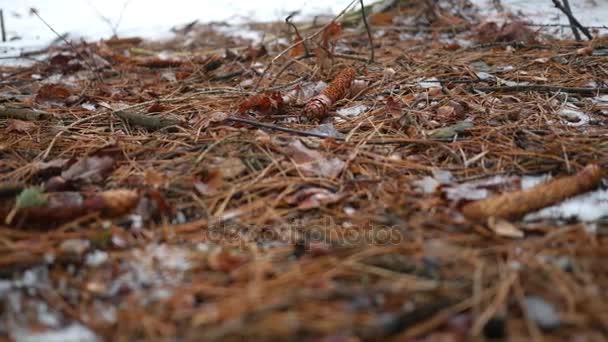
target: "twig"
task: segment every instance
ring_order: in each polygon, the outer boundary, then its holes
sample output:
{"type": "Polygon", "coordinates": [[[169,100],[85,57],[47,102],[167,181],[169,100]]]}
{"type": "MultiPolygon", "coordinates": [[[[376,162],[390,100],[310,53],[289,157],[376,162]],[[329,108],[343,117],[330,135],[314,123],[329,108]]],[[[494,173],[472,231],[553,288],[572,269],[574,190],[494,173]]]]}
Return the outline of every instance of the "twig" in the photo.
{"type": "MultiPolygon", "coordinates": [[[[565,28],[570,27],[570,25],[562,24],[542,24],[528,23],[524,23],[525,26],[534,27],[558,27],[565,28]]],[[[601,30],[599,29],[607,30],[608,26],[604,25],[597,25],[595,26],[584,26],[588,29],[594,29],[601,30]]]]}
{"type": "Polygon", "coordinates": [[[467,204],[462,209],[463,214],[468,218],[472,220],[484,220],[492,216],[495,217],[509,219],[516,219],[526,214],[560,202],[563,200],[591,190],[598,186],[602,178],[602,171],[599,166],[591,164],[575,175],[558,179],[542,184],[536,186],[530,189],[506,193],[467,204]]]}
{"type": "Polygon", "coordinates": [[[587,28],[582,25],[571,12],[568,11],[559,1],[560,0],[552,0],[555,6],[556,7],[560,10],[567,16],[571,23],[573,23],[589,40],[593,40],[593,37],[587,28]]]}
{"type": "Polygon", "coordinates": [[[261,82],[264,78],[266,74],[272,66],[276,61],[298,45],[302,43],[303,45],[308,40],[312,39],[320,34],[336,20],[345,14],[346,12],[357,0],[353,0],[337,15],[336,15],[332,21],[322,27],[311,35],[306,37],[303,41],[294,43],[286,48],[273,58],[263,71],[253,89],[254,93],[258,88],[261,82]]]}
{"type": "Polygon", "coordinates": [[[6,42],[6,34],[4,20],[3,11],[4,10],[0,9],[0,29],[2,37],[2,42],[6,42]]]}
{"type": "Polygon", "coordinates": [[[604,94],[608,93],[608,87],[599,87],[595,88],[581,87],[580,88],[574,87],[568,87],[548,85],[518,85],[514,86],[506,86],[484,87],[475,87],[471,89],[484,92],[493,92],[497,91],[504,92],[523,92],[527,91],[544,92],[562,92],[575,94],[590,95],[604,94]]]}
{"type": "Polygon", "coordinates": [[[307,45],[305,41],[302,37],[299,31],[299,30],[295,24],[291,22],[292,17],[299,13],[300,12],[297,11],[290,13],[285,19],[286,24],[293,28],[295,32],[297,39],[301,42],[305,52],[305,55],[309,55],[310,53],[307,45]]]}
{"type": "Polygon", "coordinates": [[[166,118],[158,116],[153,116],[130,112],[121,111],[117,111],[113,113],[120,118],[135,126],[138,126],[153,130],[156,130],[172,126],[180,125],[180,121],[174,119],[166,118]]]}
{"type": "MultiPolygon", "coordinates": [[[[298,61],[305,59],[317,56],[313,53],[309,53],[311,54],[307,54],[300,56],[296,57],[288,61],[278,72],[274,77],[270,83],[268,87],[272,87],[276,82],[282,74],[286,70],[292,65],[298,61]]],[[[335,53],[331,56],[338,58],[358,61],[363,62],[368,61],[364,58],[352,55],[345,54],[339,53],[335,53]]]]}
{"type": "Polygon", "coordinates": [[[64,41],[79,58],[83,60],[83,61],[87,66],[95,75],[100,83],[103,83],[103,80],[100,75],[97,71],[87,60],[75,47],[71,42],[66,39],[64,35],[60,35],[55,29],[40,16],[37,10],[32,9],[31,12],[37,16],[54,34],[56,34],[59,39],[64,41]]]}
{"type": "Polygon", "coordinates": [[[226,120],[247,124],[256,127],[263,128],[290,133],[302,136],[310,136],[320,138],[332,138],[340,141],[344,141],[344,138],[338,137],[332,137],[325,134],[310,132],[294,129],[273,124],[265,123],[257,121],[233,116],[229,116],[226,120]]]}
{"type": "Polygon", "coordinates": [[[27,121],[33,121],[49,119],[52,115],[48,113],[24,108],[12,108],[8,107],[0,106],[0,118],[9,118],[22,120],[27,121]]]}
{"type": "Polygon", "coordinates": [[[362,18],[367,32],[371,50],[370,53],[370,57],[368,63],[373,63],[375,58],[374,54],[375,55],[373,38],[370,27],[367,20],[365,9],[364,5],[362,0],[359,0],[361,8],[362,14],[362,18]]]}
{"type": "MultiPolygon", "coordinates": [[[[301,136],[307,136],[325,139],[326,138],[330,138],[336,141],[348,142],[347,138],[338,136],[332,136],[320,133],[311,132],[299,130],[277,125],[233,116],[229,116],[226,120],[241,123],[260,128],[264,128],[276,131],[280,131],[288,133],[292,133],[301,136]]],[[[441,142],[422,139],[400,138],[396,138],[394,139],[372,139],[365,142],[365,144],[371,145],[412,144],[435,145],[443,144],[441,142]]]]}
{"type": "MultiPolygon", "coordinates": [[[[575,37],[576,41],[581,41],[581,37],[576,25],[572,19],[571,16],[568,16],[568,20],[569,20],[572,32],[575,37]]],[[[562,0],[563,2],[564,7],[572,16],[572,12],[568,0],[562,0]]]]}

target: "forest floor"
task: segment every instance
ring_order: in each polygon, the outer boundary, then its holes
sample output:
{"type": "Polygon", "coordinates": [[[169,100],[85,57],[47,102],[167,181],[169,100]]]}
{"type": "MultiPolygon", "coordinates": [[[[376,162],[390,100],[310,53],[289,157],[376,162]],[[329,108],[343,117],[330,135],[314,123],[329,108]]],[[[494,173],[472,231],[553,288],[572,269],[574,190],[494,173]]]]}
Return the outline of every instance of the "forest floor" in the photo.
{"type": "Polygon", "coordinates": [[[44,57],[30,66],[0,68],[0,336],[16,340],[239,340],[244,338],[337,341],[379,340],[456,341],[479,339],[603,341],[608,337],[608,265],[603,258],[608,254],[608,40],[595,30],[579,41],[554,38],[514,15],[507,15],[499,22],[483,20],[473,8],[449,2],[413,1],[373,11],[368,17],[369,31],[357,7],[334,18],[303,22],[253,23],[235,29],[262,39],[253,43],[224,24],[193,24],[177,30],[173,40],[154,42],[133,38],[117,38],[93,43],[75,42],[38,52],[44,57]]]}

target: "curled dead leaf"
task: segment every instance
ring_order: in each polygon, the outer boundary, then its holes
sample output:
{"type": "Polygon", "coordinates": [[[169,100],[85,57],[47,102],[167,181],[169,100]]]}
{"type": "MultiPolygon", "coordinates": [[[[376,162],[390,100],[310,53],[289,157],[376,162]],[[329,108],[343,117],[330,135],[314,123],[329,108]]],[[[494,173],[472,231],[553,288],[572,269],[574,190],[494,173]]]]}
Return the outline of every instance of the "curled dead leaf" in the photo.
{"type": "Polygon", "coordinates": [[[51,101],[61,101],[66,99],[70,97],[71,93],[69,89],[63,86],[55,84],[44,84],[38,91],[36,98],[36,102],[51,101]]]}
{"type": "Polygon", "coordinates": [[[292,159],[300,171],[306,176],[317,177],[336,178],[343,170],[346,166],[346,163],[337,157],[330,158],[326,157],[321,153],[315,150],[310,149],[302,144],[300,140],[294,138],[287,146],[283,152],[292,159]]]}
{"type": "Polygon", "coordinates": [[[285,199],[288,204],[297,206],[298,209],[305,210],[321,207],[330,204],[336,203],[343,199],[346,195],[343,193],[336,193],[324,188],[316,187],[310,187],[299,190],[285,199]]]}
{"type": "Polygon", "coordinates": [[[25,133],[29,133],[37,129],[38,126],[33,122],[14,119],[10,119],[8,123],[7,130],[8,132],[25,133]]]}

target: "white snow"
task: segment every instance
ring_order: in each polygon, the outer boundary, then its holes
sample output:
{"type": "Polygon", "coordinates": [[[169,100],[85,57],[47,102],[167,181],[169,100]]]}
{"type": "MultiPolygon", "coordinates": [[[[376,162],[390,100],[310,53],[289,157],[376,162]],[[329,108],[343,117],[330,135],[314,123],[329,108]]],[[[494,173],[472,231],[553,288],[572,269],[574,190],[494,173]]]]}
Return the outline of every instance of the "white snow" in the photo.
{"type": "MultiPolygon", "coordinates": [[[[500,2],[504,8],[505,12],[524,15],[518,17],[526,19],[534,24],[551,25],[570,25],[567,17],[558,9],[553,4],[550,0],[539,1],[519,0],[502,0],[500,2]]],[[[608,5],[608,1],[604,0],[575,0],[569,2],[573,15],[585,26],[596,26],[603,34],[608,33],[608,5]]],[[[498,12],[493,4],[494,0],[471,0],[472,3],[481,9],[481,17],[489,21],[495,21],[499,23],[506,19],[505,15],[498,12]]],[[[571,37],[571,31],[569,27],[561,27],[557,26],[551,28],[548,32],[560,36],[571,37]]]]}
{"type": "Polygon", "coordinates": [[[74,323],[64,328],[42,332],[34,332],[28,329],[15,329],[13,332],[11,337],[16,341],[21,342],[35,342],[39,341],[52,342],[56,341],[59,342],[80,342],[97,341],[99,340],[95,334],[89,329],[81,324],[74,323]]]}
{"type": "Polygon", "coordinates": [[[302,15],[309,17],[313,15],[337,13],[349,4],[350,0],[329,1],[317,0],[302,0],[298,1],[282,0],[249,1],[245,0],[210,1],[173,0],[169,2],[158,0],[0,0],[0,8],[3,9],[8,42],[0,43],[0,56],[18,55],[22,50],[31,50],[41,48],[57,39],[57,35],[42,22],[37,16],[30,13],[31,8],[36,9],[41,17],[59,34],[69,33],[71,38],[82,37],[88,40],[97,40],[111,37],[115,31],[120,36],[138,36],[143,38],[158,39],[171,37],[170,29],[197,20],[201,22],[228,22],[232,24],[255,20],[264,21],[283,20],[288,13],[300,10],[302,15]]]}

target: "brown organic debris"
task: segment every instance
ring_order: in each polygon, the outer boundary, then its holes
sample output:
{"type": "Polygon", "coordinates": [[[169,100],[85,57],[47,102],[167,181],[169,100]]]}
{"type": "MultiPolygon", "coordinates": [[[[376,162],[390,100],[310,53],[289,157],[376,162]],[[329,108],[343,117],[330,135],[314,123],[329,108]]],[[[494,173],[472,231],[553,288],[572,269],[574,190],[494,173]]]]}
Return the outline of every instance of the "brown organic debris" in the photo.
{"type": "MultiPolygon", "coordinates": [[[[584,43],[548,34],[571,29],[530,23],[521,13],[508,14],[508,2],[493,26],[479,27],[488,18],[468,1],[352,1],[350,8],[336,16],[267,23],[189,23],[171,39],[159,41],[116,37],[105,41],[68,40],[16,58],[30,66],[13,66],[10,52],[0,63],[0,298],[0,340],[79,339],[105,341],[202,341],[279,340],[330,341],[604,340],[608,303],[600,297],[608,285],[606,217],[608,154],[608,114],[605,28],[589,29],[595,40],[584,43]],[[528,189],[555,174],[572,174],[590,164],[583,172],[528,189]]],[[[539,11],[551,10],[551,1],[538,5],[539,11]]]]}
{"type": "Polygon", "coordinates": [[[283,96],[280,92],[270,92],[272,93],[254,95],[246,99],[240,103],[238,109],[239,113],[244,114],[250,111],[257,111],[263,114],[270,114],[279,112],[284,106],[286,102],[283,96]]]}

